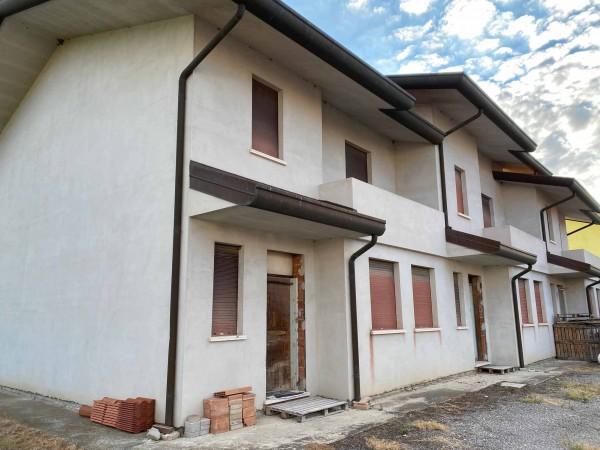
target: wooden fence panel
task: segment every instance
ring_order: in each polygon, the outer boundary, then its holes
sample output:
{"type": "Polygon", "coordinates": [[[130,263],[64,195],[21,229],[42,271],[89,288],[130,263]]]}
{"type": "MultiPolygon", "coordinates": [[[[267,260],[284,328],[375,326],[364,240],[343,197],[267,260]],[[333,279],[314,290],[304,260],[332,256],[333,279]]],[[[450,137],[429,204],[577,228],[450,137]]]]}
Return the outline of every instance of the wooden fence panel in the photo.
{"type": "Polygon", "coordinates": [[[562,359],[592,361],[596,361],[600,352],[600,322],[592,322],[581,323],[567,322],[559,322],[554,325],[554,333],[556,352],[556,358],[562,359]]]}

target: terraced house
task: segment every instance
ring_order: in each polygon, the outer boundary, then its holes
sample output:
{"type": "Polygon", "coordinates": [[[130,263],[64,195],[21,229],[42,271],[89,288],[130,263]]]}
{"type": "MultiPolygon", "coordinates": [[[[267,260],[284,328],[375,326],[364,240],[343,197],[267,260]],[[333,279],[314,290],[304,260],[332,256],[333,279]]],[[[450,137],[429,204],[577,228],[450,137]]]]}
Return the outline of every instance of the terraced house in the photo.
{"type": "Polygon", "coordinates": [[[201,412],[202,399],[228,386],[252,385],[259,404],[275,392],[299,390],[348,401],[490,364],[522,366],[554,355],[552,323],[556,313],[597,313],[598,291],[588,287],[600,273],[600,259],[584,251],[567,251],[564,218],[600,223],[600,206],[576,180],[555,176],[531,155],[537,145],[465,74],[383,76],[278,0],[175,0],[118,2],[89,0],[0,1],[0,275],[0,384],[82,403],[104,396],[156,398],[159,420],[179,425],[188,414],[201,412]]]}

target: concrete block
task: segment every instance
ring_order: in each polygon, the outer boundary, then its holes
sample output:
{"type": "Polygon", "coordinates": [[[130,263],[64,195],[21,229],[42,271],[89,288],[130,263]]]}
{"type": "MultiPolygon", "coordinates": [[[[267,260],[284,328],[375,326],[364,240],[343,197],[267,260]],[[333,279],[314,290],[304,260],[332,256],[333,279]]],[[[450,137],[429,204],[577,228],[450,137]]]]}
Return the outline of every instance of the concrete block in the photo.
{"type": "Polygon", "coordinates": [[[207,418],[211,418],[225,416],[229,414],[229,406],[228,402],[226,398],[208,398],[210,399],[205,399],[203,403],[204,407],[204,414],[207,418]]]}
{"type": "Polygon", "coordinates": [[[219,417],[211,418],[210,433],[217,434],[229,431],[229,416],[223,416],[219,417]]]}
{"type": "Polygon", "coordinates": [[[173,431],[173,432],[166,434],[161,434],[161,439],[167,441],[169,441],[177,439],[180,437],[180,432],[178,431],[173,431]]]}
{"type": "Polygon", "coordinates": [[[243,420],[243,424],[246,426],[251,426],[255,425],[257,420],[256,416],[250,417],[244,417],[243,420]]]}

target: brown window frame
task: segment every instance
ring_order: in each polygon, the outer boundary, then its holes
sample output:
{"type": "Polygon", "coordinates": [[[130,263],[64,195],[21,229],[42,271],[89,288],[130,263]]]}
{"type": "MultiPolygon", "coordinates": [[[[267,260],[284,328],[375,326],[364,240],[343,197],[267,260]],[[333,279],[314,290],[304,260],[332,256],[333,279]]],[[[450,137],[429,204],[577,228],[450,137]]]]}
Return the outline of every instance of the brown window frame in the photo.
{"type": "Polygon", "coordinates": [[[371,308],[371,318],[372,330],[376,331],[387,330],[398,330],[402,328],[401,319],[398,313],[399,307],[397,298],[396,277],[396,272],[395,263],[378,259],[369,258],[369,277],[371,308]]]}
{"type": "Polygon", "coordinates": [[[370,172],[370,152],[367,151],[350,142],[346,141],[344,153],[345,157],[345,170],[346,178],[353,178],[366,183],[370,183],[371,179],[370,172]],[[349,153],[351,157],[353,152],[356,155],[360,154],[361,157],[364,157],[364,174],[358,174],[356,170],[353,170],[353,166],[349,162],[349,153]]]}
{"type": "Polygon", "coordinates": [[[211,332],[211,337],[237,336],[241,334],[240,325],[240,300],[239,295],[241,246],[216,242],[214,246],[213,291],[212,307],[211,332]],[[232,284],[227,285],[228,282],[232,284]]]}
{"type": "Polygon", "coordinates": [[[534,280],[534,292],[536,307],[536,311],[538,323],[546,323],[544,305],[544,299],[542,291],[542,282],[540,281],[534,280]]]}
{"type": "Polygon", "coordinates": [[[430,268],[413,265],[411,267],[412,288],[413,294],[413,308],[415,329],[420,329],[437,328],[437,323],[435,315],[434,294],[432,284],[432,269],[430,268]],[[415,276],[418,272],[427,273],[427,283],[426,283],[429,299],[423,304],[418,304],[417,301],[420,294],[417,290],[415,276]],[[421,317],[421,313],[427,313],[425,318],[421,317]]]}
{"type": "Polygon", "coordinates": [[[466,179],[466,175],[465,170],[457,166],[454,167],[455,175],[456,204],[458,213],[463,215],[468,216],[469,212],[467,196],[466,179]]]}
{"type": "Polygon", "coordinates": [[[251,126],[252,134],[252,150],[259,153],[275,159],[282,159],[281,144],[281,90],[267,82],[253,76],[252,79],[252,122],[251,126]]]}
{"type": "Polygon", "coordinates": [[[464,309],[462,300],[461,295],[462,274],[457,272],[453,272],[453,285],[455,305],[456,319],[457,327],[465,327],[464,309]]]}
{"type": "Polygon", "coordinates": [[[483,222],[484,228],[489,228],[494,227],[494,220],[493,199],[485,194],[481,194],[482,202],[482,210],[483,222]],[[489,225],[486,221],[486,201],[489,208],[489,225]]]}
{"type": "Polygon", "coordinates": [[[524,325],[531,325],[532,323],[531,313],[529,305],[529,292],[528,294],[529,283],[528,279],[520,278],[518,281],[519,298],[521,313],[521,323],[524,325]]]}

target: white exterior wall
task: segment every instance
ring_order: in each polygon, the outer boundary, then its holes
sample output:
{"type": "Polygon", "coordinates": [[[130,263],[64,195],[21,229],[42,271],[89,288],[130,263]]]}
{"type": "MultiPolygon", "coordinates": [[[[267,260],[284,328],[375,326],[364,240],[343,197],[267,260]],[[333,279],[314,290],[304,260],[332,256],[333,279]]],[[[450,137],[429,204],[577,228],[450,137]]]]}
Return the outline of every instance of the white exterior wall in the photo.
{"type": "Polygon", "coordinates": [[[59,46],[0,136],[0,209],[4,212],[0,221],[0,297],[2,305],[0,320],[1,384],[83,403],[108,395],[116,397],[146,396],[157,399],[157,419],[163,419],[168,339],[177,80],[179,73],[193,53],[193,18],[185,17],[71,40],[59,46]]]}

